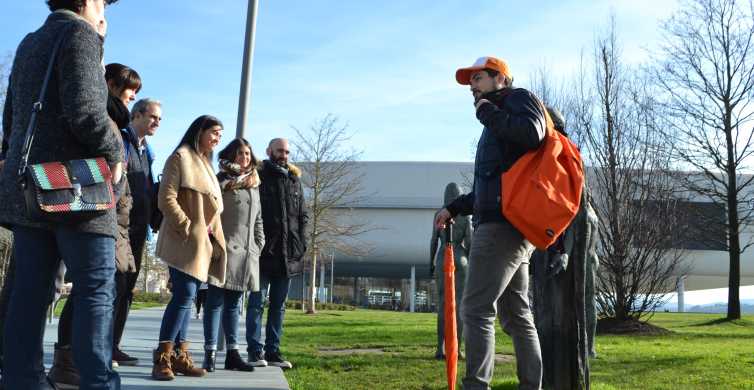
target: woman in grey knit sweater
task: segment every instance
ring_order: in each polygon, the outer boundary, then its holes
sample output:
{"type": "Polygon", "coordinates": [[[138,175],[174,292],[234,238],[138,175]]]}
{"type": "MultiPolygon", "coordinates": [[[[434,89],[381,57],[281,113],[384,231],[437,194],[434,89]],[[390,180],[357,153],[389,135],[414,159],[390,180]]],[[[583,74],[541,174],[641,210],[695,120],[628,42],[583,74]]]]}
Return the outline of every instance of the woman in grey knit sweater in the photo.
{"type": "Polygon", "coordinates": [[[76,308],[73,320],[74,333],[72,343],[75,360],[81,364],[81,390],[120,388],[120,378],[112,369],[112,308],[115,266],[114,257],[116,230],[115,210],[110,210],[80,223],[56,223],[42,222],[28,218],[22,192],[18,186],[18,173],[26,130],[33,105],[37,100],[55,44],[61,42],[43,102],[43,110],[38,114],[37,129],[28,159],[30,164],[99,157],[104,158],[111,167],[114,182],[118,183],[122,177],[122,143],[117,133],[112,130],[106,109],[107,91],[102,64],[105,20],[104,7],[113,0],[48,0],[47,4],[52,12],[41,27],[24,38],[17,49],[10,77],[3,115],[3,129],[10,132],[5,164],[0,175],[0,223],[14,230],[14,254],[17,268],[7,317],[14,319],[6,324],[4,332],[6,360],[3,369],[2,384],[5,389],[54,389],[47,379],[39,357],[42,353],[42,328],[33,324],[40,324],[44,316],[59,258],[64,260],[74,286],[72,294],[76,308]]]}

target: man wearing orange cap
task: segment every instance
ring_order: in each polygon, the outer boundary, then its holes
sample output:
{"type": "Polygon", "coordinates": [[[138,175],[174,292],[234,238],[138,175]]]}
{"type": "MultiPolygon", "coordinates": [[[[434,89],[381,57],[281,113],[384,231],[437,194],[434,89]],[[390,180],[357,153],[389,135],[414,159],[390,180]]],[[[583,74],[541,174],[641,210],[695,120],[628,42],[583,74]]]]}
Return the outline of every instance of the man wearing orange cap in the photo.
{"type": "Polygon", "coordinates": [[[513,88],[509,68],[504,61],[491,57],[481,57],[471,67],[458,69],[456,79],[461,85],[470,85],[477,117],[484,127],[478,143],[475,160],[473,191],[462,195],[438,212],[435,222],[436,228],[442,228],[457,215],[473,214],[475,236],[471,246],[466,288],[462,301],[465,336],[467,369],[463,384],[465,390],[490,388],[494,367],[495,331],[494,327],[495,317],[499,315],[502,328],[512,337],[517,359],[517,373],[521,389],[541,389],[542,365],[540,346],[528,300],[528,262],[534,247],[506,220],[501,211],[501,173],[510,168],[523,154],[540,146],[544,137],[546,126],[544,107],[533,94],[524,89],[513,88]]]}

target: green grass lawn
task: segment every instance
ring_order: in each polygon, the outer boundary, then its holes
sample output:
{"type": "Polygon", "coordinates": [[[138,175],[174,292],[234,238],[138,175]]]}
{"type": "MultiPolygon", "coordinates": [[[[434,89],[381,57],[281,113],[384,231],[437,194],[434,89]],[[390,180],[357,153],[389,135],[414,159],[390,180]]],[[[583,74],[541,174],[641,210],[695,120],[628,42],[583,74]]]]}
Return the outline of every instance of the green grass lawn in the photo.
{"type": "MultiPolygon", "coordinates": [[[[446,389],[444,363],[433,359],[435,348],[435,315],[359,310],[351,312],[328,311],[308,316],[296,310],[289,310],[286,315],[283,351],[296,367],[285,374],[293,390],[328,389],[446,389]],[[343,356],[324,355],[320,348],[342,349],[375,348],[384,350],[384,354],[359,354],[343,356]]],[[[598,359],[592,359],[592,388],[596,390],[635,389],[754,389],[754,317],[750,316],[733,323],[717,321],[720,315],[662,313],[655,316],[650,322],[671,330],[673,334],[665,336],[597,336],[598,359]]],[[[496,365],[493,388],[497,390],[517,389],[514,364],[509,363],[496,365]]],[[[513,354],[512,341],[497,328],[497,353],[513,354]]],[[[459,382],[465,370],[465,361],[459,363],[459,382]]]]}
{"type": "MultiPolygon", "coordinates": [[[[131,310],[136,310],[146,308],[156,307],[165,305],[164,303],[154,302],[138,302],[134,301],[131,306],[131,310]]],[[[54,313],[55,317],[59,317],[62,311],[66,301],[66,298],[62,298],[55,307],[54,313]]]]}

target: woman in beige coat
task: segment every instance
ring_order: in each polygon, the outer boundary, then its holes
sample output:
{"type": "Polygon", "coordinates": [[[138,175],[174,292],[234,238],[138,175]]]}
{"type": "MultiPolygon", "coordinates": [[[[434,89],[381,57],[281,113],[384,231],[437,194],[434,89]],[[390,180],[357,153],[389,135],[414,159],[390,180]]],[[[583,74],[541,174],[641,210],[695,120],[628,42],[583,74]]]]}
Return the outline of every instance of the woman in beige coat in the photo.
{"type": "Polygon", "coordinates": [[[223,202],[225,206],[222,215],[222,224],[228,245],[227,258],[227,272],[224,286],[209,283],[204,317],[205,354],[203,368],[210,372],[215,370],[217,343],[221,323],[227,343],[227,351],[225,361],[225,370],[253,371],[254,367],[244,361],[239,352],[238,337],[238,328],[242,297],[245,291],[259,291],[259,255],[265,242],[259,191],[260,180],[257,171],[258,161],[254,155],[248,141],[242,138],[236,138],[219,153],[219,162],[220,172],[217,177],[222,189],[223,202]]]}
{"type": "Polygon", "coordinates": [[[169,271],[172,284],[172,297],[166,308],[161,324],[158,349],[154,353],[153,378],[159,380],[173,380],[175,372],[190,376],[204,376],[206,371],[195,366],[188,351],[189,346],[186,335],[194,298],[201,283],[205,282],[215,285],[222,285],[225,280],[226,258],[225,241],[220,218],[223,207],[221,190],[211,165],[212,152],[219,142],[223,131],[223,124],[216,118],[204,114],[192,123],[175,151],[168,159],[164,168],[158,196],[158,206],[164,216],[156,247],[156,255],[169,265],[169,271]],[[175,339],[177,341],[175,356],[173,352],[175,339]]]}

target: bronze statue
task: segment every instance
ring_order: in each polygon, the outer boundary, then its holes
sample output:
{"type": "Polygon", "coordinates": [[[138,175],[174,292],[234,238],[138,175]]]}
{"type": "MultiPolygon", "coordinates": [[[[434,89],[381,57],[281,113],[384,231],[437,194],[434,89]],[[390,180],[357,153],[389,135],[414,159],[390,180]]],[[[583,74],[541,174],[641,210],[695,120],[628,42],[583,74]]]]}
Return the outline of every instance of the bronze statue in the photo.
{"type": "MultiPolygon", "coordinates": [[[[465,282],[466,273],[468,266],[468,256],[471,245],[472,231],[471,216],[457,216],[453,228],[453,240],[455,265],[456,311],[457,333],[460,357],[460,348],[463,337],[463,322],[461,316],[461,305],[465,282]]],[[[446,245],[443,235],[433,225],[430,247],[430,275],[435,277],[438,293],[437,326],[437,350],[434,358],[444,359],[444,281],[443,263],[444,259],[442,248],[446,245]]],[[[444,204],[449,204],[462,193],[458,184],[451,182],[446,186],[444,194],[444,204]]]]}
{"type": "Polygon", "coordinates": [[[533,312],[542,350],[543,366],[543,385],[545,389],[564,390],[589,389],[589,362],[590,348],[593,348],[593,332],[595,321],[589,317],[594,315],[594,283],[589,274],[595,267],[589,266],[597,236],[597,220],[585,190],[582,200],[582,207],[572,223],[556,243],[545,251],[537,251],[532,255],[531,265],[533,269],[533,312]]]}
{"type": "Polygon", "coordinates": [[[588,224],[593,227],[592,231],[593,237],[589,238],[586,266],[585,287],[585,302],[586,318],[587,344],[589,357],[593,358],[597,356],[594,342],[597,326],[597,313],[595,292],[597,277],[597,271],[599,267],[599,260],[596,249],[597,245],[598,220],[597,216],[592,207],[591,203],[589,203],[587,213],[588,224]]]}
{"type": "MultiPolygon", "coordinates": [[[[591,197],[585,185],[582,197],[580,210],[570,225],[557,241],[545,251],[537,250],[532,256],[530,265],[533,281],[530,285],[534,317],[540,341],[543,363],[543,388],[557,390],[590,390],[589,365],[589,356],[594,354],[594,332],[596,328],[596,315],[594,297],[595,274],[597,265],[596,246],[598,235],[598,220],[591,203],[591,197]]],[[[547,107],[556,130],[565,135],[565,122],[561,113],[555,109],[547,107]]]]}

